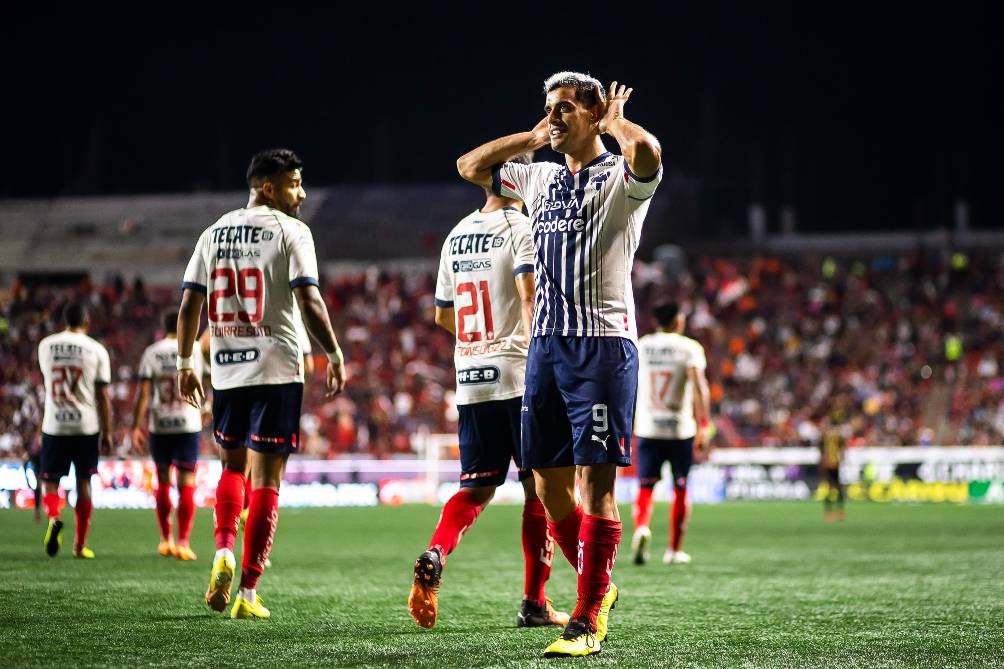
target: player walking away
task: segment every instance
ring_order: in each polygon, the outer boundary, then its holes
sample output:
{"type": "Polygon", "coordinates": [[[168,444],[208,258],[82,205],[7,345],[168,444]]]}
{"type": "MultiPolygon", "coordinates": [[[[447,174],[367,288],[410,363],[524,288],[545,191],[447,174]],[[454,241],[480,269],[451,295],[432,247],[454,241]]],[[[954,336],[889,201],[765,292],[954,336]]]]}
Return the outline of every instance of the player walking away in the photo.
{"type": "MultiPolygon", "coordinates": [[[[553,544],[548,536],[544,508],[536,494],[531,471],[523,469],[520,448],[520,412],[534,300],[533,247],[527,218],[521,212],[522,204],[512,198],[496,196],[487,189],[485,206],[464,218],[452,229],[443,246],[435,296],[435,322],[456,336],[455,359],[462,473],[460,490],[447,501],[426,551],[416,560],[414,581],[408,603],[411,616],[421,627],[433,627],[438,616],[438,589],[446,559],[507,477],[510,459],[515,461],[525,493],[522,532],[525,572],[524,596],[517,617],[517,626],[566,625],[569,615],[554,611],[544,589],[550,573],[553,544]]],[[[522,162],[529,163],[531,155],[524,156],[522,162]]]]}
{"type": "Polygon", "coordinates": [[[233,551],[243,501],[246,472],[250,472],[253,488],[245,532],[240,589],[230,613],[232,618],[268,618],[270,614],[255,590],[271,549],[278,516],[279,487],[289,454],[297,450],[304,378],[293,305],[297,303],[307,328],[327,354],[327,396],[338,394],[345,384],[344,362],[320,292],[313,240],[309,227],[295,218],[306,195],[302,186],[301,161],[291,150],[275,149],[256,153],[246,173],[251,194],[247,207],[227,213],[202,233],[186,270],[178,326],[178,383],[183,398],[197,408],[205,396],[191,356],[202,308],[207,303],[211,344],[211,376],[213,388],[213,430],[220,449],[223,470],[216,492],[215,525],[216,551],[205,601],[213,610],[223,611],[228,604],[236,564],[233,551]]]}
{"type": "Polygon", "coordinates": [[[92,559],[96,554],[85,545],[92,514],[91,476],[97,472],[99,450],[107,455],[112,450],[112,416],[107,387],[110,382],[110,362],[108,353],[104,346],[87,335],[89,320],[86,308],[80,303],[69,303],[62,312],[67,329],[42,339],[38,349],[39,364],[44,378],[45,394],[40,462],[43,485],[43,503],[49,522],[44,541],[46,553],[51,557],[57,554],[62,541],[61,532],[59,480],[68,474],[72,462],[76,479],[74,558],[92,559]]]}
{"type": "Polygon", "coordinates": [[[825,486],[824,503],[824,519],[828,521],[845,520],[845,490],[840,478],[840,468],[850,426],[846,421],[846,412],[842,409],[836,409],[832,413],[828,422],[824,427],[820,446],[821,450],[819,466],[821,484],[825,486]]]}
{"type": "MultiPolygon", "coordinates": [[[[140,382],[138,396],[134,411],[132,441],[140,449],[148,443],[143,427],[149,407],[149,450],[157,470],[156,513],[161,537],[158,549],[159,555],[176,557],[184,561],[196,560],[196,555],[190,546],[190,536],[195,514],[194,492],[195,488],[195,473],[202,422],[201,410],[185,403],[178,393],[176,374],[178,310],[168,310],[163,317],[164,338],[149,346],[142,355],[138,375],[140,382]],[[170,475],[172,464],[177,470],[178,511],[178,543],[173,540],[171,518],[170,475]]],[[[201,379],[204,370],[201,357],[195,356],[193,367],[201,379]]]]}
{"type": "Polygon", "coordinates": [[[467,180],[492,188],[497,195],[523,200],[529,209],[534,243],[536,288],[533,337],[529,349],[521,424],[523,465],[534,471],[537,492],[546,508],[550,533],[578,573],[578,603],[562,636],[545,650],[545,656],[581,656],[599,652],[607,633],[608,614],[619,594],[610,579],[622,530],[614,495],[616,467],[629,465],[637,371],[636,329],[631,281],[632,262],[648,206],[661,177],[661,150],[655,137],[624,117],[624,106],[633,90],[614,82],[606,93],[599,81],[587,75],[562,71],[545,81],[545,117],[531,131],[513,134],[480,146],[458,160],[458,172],[467,180]],[[506,161],[547,144],[565,156],[565,165],[550,163],[521,164],[506,161]],[[619,143],[623,157],[606,151],[600,136],[608,133],[619,143]],[[577,467],[583,506],[577,504],[575,490],[577,467]]]}
{"type": "Polygon", "coordinates": [[[674,302],[656,305],[653,314],[657,327],[656,332],[639,339],[639,378],[635,430],[638,436],[638,466],[639,488],[633,511],[635,528],[632,540],[632,555],[634,564],[644,564],[648,559],[648,547],[651,540],[650,520],[652,513],[654,485],[660,480],[663,464],[668,460],[672,471],[674,494],[670,515],[669,545],[663,557],[664,564],[689,563],[692,559],[681,548],[689,511],[687,496],[687,480],[693,461],[693,449],[703,447],[707,429],[710,424],[710,399],[705,372],[707,359],[700,343],[683,335],[686,316],[674,302]]]}

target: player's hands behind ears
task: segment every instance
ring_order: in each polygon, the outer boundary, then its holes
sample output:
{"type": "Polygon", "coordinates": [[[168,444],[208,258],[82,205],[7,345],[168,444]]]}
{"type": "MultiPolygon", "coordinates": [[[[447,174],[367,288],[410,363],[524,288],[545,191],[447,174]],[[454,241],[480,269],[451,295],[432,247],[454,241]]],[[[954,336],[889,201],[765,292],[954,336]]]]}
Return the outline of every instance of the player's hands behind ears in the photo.
{"type": "Polygon", "coordinates": [[[201,409],[205,399],[205,394],[200,379],[193,369],[183,369],[178,372],[178,386],[180,394],[184,401],[197,409],[201,409]]]}
{"type": "Polygon", "coordinates": [[[333,397],[339,394],[343,391],[347,378],[347,372],[345,368],[344,361],[340,359],[336,361],[329,361],[327,366],[326,385],[326,397],[333,397]]]}
{"type": "Polygon", "coordinates": [[[550,140],[549,116],[545,116],[531,131],[535,145],[535,150],[549,144],[550,140]]]}
{"type": "Polygon", "coordinates": [[[598,129],[601,134],[608,132],[611,124],[616,121],[624,118],[624,107],[634,89],[621,84],[619,86],[617,81],[613,81],[610,85],[607,94],[607,99],[598,122],[598,129]]]}

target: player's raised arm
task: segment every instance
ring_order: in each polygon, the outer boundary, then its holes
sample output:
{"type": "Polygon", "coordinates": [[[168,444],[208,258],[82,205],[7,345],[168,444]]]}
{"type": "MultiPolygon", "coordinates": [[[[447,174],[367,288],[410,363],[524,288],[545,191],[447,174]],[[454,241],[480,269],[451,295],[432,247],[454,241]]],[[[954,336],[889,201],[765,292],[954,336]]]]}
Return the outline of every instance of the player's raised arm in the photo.
{"type": "Polygon", "coordinates": [[[346,381],[346,374],[343,357],[330,321],[326,305],[317,286],[310,284],[295,287],[293,291],[302,316],[303,323],[309,333],[321,346],[329,360],[327,372],[327,396],[332,396],[341,392],[346,381]]]}
{"type": "Polygon", "coordinates": [[[548,118],[544,117],[531,131],[513,134],[491,141],[476,148],[460,157],[457,162],[458,171],[461,177],[468,181],[486,188],[491,186],[492,176],[491,171],[493,167],[524,153],[535,151],[549,142],[548,118]]]}
{"type": "Polygon", "coordinates": [[[624,115],[624,107],[633,90],[613,80],[610,86],[603,115],[598,121],[599,133],[610,135],[617,141],[628,167],[635,176],[644,179],[657,174],[661,162],[661,146],[656,138],[640,126],[626,119],[624,115]]]}

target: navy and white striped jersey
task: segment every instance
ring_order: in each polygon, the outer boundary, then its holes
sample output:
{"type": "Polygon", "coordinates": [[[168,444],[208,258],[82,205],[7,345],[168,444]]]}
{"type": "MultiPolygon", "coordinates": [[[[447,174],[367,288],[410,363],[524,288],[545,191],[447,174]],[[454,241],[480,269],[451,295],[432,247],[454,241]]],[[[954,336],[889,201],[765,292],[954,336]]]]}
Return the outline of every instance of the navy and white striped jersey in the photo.
{"type": "Polygon", "coordinates": [[[661,179],[662,168],[652,177],[641,179],[631,173],[623,157],[606,151],[575,174],[564,165],[546,162],[528,164],[506,163],[492,169],[492,189],[498,195],[522,200],[529,209],[534,244],[536,286],[534,336],[555,335],[583,337],[616,336],[637,340],[631,277],[633,260],[649,203],[661,179]]]}

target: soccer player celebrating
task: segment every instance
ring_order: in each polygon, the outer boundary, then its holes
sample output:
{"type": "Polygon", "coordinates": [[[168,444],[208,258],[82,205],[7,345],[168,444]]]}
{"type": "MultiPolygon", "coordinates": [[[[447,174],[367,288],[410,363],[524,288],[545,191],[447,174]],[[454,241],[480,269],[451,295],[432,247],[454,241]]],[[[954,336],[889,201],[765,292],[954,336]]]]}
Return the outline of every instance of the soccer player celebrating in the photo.
{"type": "MultiPolygon", "coordinates": [[[[138,396],[134,411],[132,439],[137,448],[142,448],[148,443],[143,427],[149,409],[149,449],[157,470],[156,512],[161,538],[157,551],[164,556],[174,556],[183,561],[196,560],[196,555],[189,545],[195,510],[194,497],[195,473],[202,422],[200,409],[185,403],[178,394],[176,374],[178,310],[168,310],[163,317],[164,338],[149,346],[142,355],[138,375],[140,383],[138,396]],[[170,475],[172,463],[177,469],[178,509],[178,542],[173,541],[171,521],[170,475]]],[[[195,356],[192,366],[201,379],[203,372],[201,356],[195,356]]]]}
{"type": "Polygon", "coordinates": [[[268,618],[270,613],[255,590],[271,549],[278,516],[279,487],[289,454],[297,450],[304,378],[293,303],[298,305],[306,326],[328,357],[326,384],[328,397],[342,391],[346,377],[343,359],[318,286],[317,264],[311,230],[295,217],[306,195],[302,185],[301,161],[291,150],[277,149],[256,153],[246,173],[251,195],[247,207],[227,213],[202,233],[186,271],[178,323],[178,382],[182,397],[196,408],[202,404],[204,392],[192,358],[202,307],[207,302],[211,345],[211,375],[213,390],[213,430],[220,449],[223,471],[216,492],[215,527],[216,551],[205,601],[215,611],[224,611],[230,599],[236,563],[233,552],[248,470],[253,489],[245,531],[240,588],[230,613],[232,618],[268,618]]]}
{"type": "Polygon", "coordinates": [[[63,309],[66,330],[41,339],[38,349],[38,360],[44,379],[45,395],[40,462],[43,485],[43,502],[49,522],[44,541],[46,553],[55,557],[61,544],[61,532],[59,482],[73,463],[76,479],[74,558],[93,559],[95,554],[86,544],[92,509],[90,478],[97,470],[99,450],[106,454],[111,452],[112,440],[111,405],[107,390],[110,379],[110,362],[108,353],[104,346],[87,335],[89,320],[86,309],[81,303],[70,303],[63,309]]]}
{"type": "Polygon", "coordinates": [[[663,463],[669,460],[673,477],[674,495],[670,517],[670,542],[663,558],[664,563],[690,563],[691,557],[681,549],[689,508],[687,497],[687,480],[693,460],[693,449],[703,447],[707,429],[710,424],[710,398],[705,374],[706,360],[703,348],[697,341],[684,336],[685,316],[676,303],[664,303],[656,306],[653,313],[658,330],[639,339],[639,377],[635,431],[638,436],[638,461],[639,491],[634,506],[633,562],[641,565],[647,561],[651,532],[649,525],[652,512],[654,486],[660,480],[663,463]]]}
{"type": "Polygon", "coordinates": [[[647,208],[661,177],[661,149],[656,138],[623,115],[632,90],[614,81],[606,92],[599,81],[587,75],[563,71],[545,81],[545,116],[531,131],[512,134],[478,147],[458,160],[458,171],[466,180],[492,188],[496,194],[526,202],[532,221],[536,284],[533,338],[529,347],[521,425],[523,466],[533,469],[537,492],[547,512],[549,532],[578,573],[578,601],[563,635],[545,650],[545,656],[580,656],[598,653],[607,634],[608,615],[619,594],[610,579],[622,530],[614,494],[616,467],[629,465],[637,370],[636,329],[631,281],[632,263],[647,208]],[[505,162],[520,154],[547,145],[565,155],[565,164],[505,162]],[[610,134],[620,145],[623,157],[607,152],[600,136],[610,134]],[[577,470],[583,506],[577,504],[575,490],[577,470]]]}
{"type": "MultiPolygon", "coordinates": [[[[455,358],[460,449],[462,465],[461,488],[445,505],[427,549],[416,561],[414,582],[409,599],[409,610],[416,623],[427,628],[434,626],[438,613],[438,591],[445,560],[493,496],[496,488],[505,481],[511,458],[515,461],[525,492],[522,533],[525,568],[524,597],[517,615],[517,626],[566,625],[569,615],[554,611],[545,595],[545,584],[549,576],[553,546],[548,537],[544,508],[536,494],[531,472],[521,467],[520,438],[520,413],[534,299],[533,248],[527,219],[521,212],[522,205],[511,197],[499,197],[486,188],[486,204],[460,221],[450,232],[442,249],[435,299],[435,322],[456,336],[455,358]]],[[[530,163],[528,154],[520,162],[530,163]]]]}

